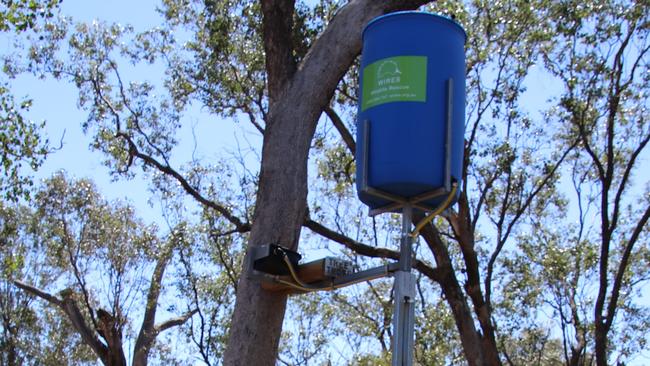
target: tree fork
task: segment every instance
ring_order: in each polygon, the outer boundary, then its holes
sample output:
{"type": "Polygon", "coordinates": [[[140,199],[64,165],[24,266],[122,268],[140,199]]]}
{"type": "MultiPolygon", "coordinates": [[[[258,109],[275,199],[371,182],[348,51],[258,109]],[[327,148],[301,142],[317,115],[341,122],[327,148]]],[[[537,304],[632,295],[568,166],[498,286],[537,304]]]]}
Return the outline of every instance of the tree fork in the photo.
{"type": "MultiPolygon", "coordinates": [[[[283,64],[291,44],[269,46],[271,39],[288,41],[290,35],[264,34],[270,105],[263,144],[259,188],[248,247],[270,243],[274,243],[296,250],[307,207],[307,163],[310,144],[321,112],[331,99],[337,85],[361,50],[361,34],[364,26],[373,18],[391,11],[414,9],[429,2],[424,0],[355,0],[342,7],[310,49],[300,65],[287,78],[289,65],[283,64]]],[[[250,365],[275,365],[277,357],[279,340],[286,307],[286,295],[268,292],[262,289],[258,281],[250,276],[249,268],[245,267],[239,280],[235,306],[229,338],[223,361],[225,366],[250,365]]],[[[287,14],[287,5],[291,4],[293,14],[293,0],[267,1],[262,2],[264,30],[268,27],[274,32],[282,28],[286,33],[292,26],[276,18],[281,14],[287,14]]],[[[245,258],[244,267],[249,262],[245,258]]]]}

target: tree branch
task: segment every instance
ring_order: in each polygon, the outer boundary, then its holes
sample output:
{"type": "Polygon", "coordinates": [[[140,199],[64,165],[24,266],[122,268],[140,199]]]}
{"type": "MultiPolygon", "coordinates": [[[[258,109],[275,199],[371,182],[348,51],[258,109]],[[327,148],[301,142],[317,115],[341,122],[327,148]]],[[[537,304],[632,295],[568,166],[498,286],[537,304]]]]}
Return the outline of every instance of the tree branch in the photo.
{"type": "Polygon", "coordinates": [[[125,133],[118,133],[118,137],[124,138],[129,145],[129,152],[131,156],[136,157],[144,161],[144,163],[155,168],[161,172],[175,179],[189,195],[201,204],[216,211],[232,223],[236,227],[238,232],[243,233],[250,230],[250,224],[242,222],[239,218],[232,214],[229,210],[213,201],[206,198],[195,188],[179,173],[168,165],[161,163],[152,157],[139,151],[136,144],[125,133]]]}
{"type": "Polygon", "coordinates": [[[66,250],[68,254],[68,259],[72,268],[74,276],[83,296],[85,306],[89,313],[93,328],[98,330],[98,325],[95,318],[92,307],[90,304],[90,296],[86,287],[86,282],[80,271],[77,263],[77,259],[80,255],[79,252],[81,248],[81,244],[84,240],[84,235],[87,225],[85,222],[82,226],[80,237],[78,243],[76,243],[71,232],[69,231],[68,223],[62,215],[59,221],[64,230],[64,233],[62,239],[66,247],[66,250]],[[73,253],[73,248],[76,247],[76,253],[73,253]]]}
{"type": "MultiPolygon", "coordinates": [[[[629,26],[626,36],[617,52],[614,60],[613,71],[610,78],[611,82],[609,90],[607,113],[607,139],[606,143],[607,161],[607,173],[604,181],[603,194],[603,198],[609,198],[609,190],[613,181],[613,177],[616,164],[615,157],[616,153],[614,143],[616,133],[615,128],[617,120],[617,116],[620,110],[620,104],[624,89],[621,85],[621,80],[623,75],[624,67],[623,55],[636,30],[636,23],[629,26]]],[[[615,201],[611,219],[607,228],[608,232],[608,237],[611,237],[618,224],[619,207],[619,201],[615,201]]]]}
{"type": "Polygon", "coordinates": [[[335,127],[339,133],[342,139],[348,148],[349,152],[354,156],[356,149],[356,144],[353,137],[338,114],[330,107],[328,106],[324,108],[324,111],[330,119],[335,127]]]}
{"type": "Polygon", "coordinates": [[[143,366],[147,364],[148,355],[152,345],[157,335],[155,327],[155,318],[158,305],[158,301],[161,289],[164,272],[172,254],[171,248],[167,247],[157,260],[151,279],[149,287],[142,325],[134,346],[133,366],[143,366]]]}
{"type": "Polygon", "coordinates": [[[399,258],[399,253],[395,251],[384,248],[376,248],[356,241],[344,235],[334,231],[311,219],[307,219],[303,225],[316,233],[326,238],[343,245],[347,248],[358,254],[375,258],[386,258],[398,260],[399,258]]]}
{"type": "MultiPolygon", "coordinates": [[[[502,237],[497,238],[498,243],[488,262],[486,278],[484,284],[486,293],[485,298],[486,303],[491,307],[491,284],[494,265],[506,242],[515,226],[521,217],[530,206],[541,191],[547,186],[571,151],[577,146],[579,140],[576,140],[566,149],[550,170],[533,190],[528,195],[521,206],[516,210],[514,215],[506,227],[506,230],[502,237]]],[[[507,207],[503,207],[502,216],[500,222],[499,229],[501,228],[507,207]]],[[[508,189],[507,195],[510,193],[508,189]]]]}
{"type": "MultiPolygon", "coordinates": [[[[382,258],[399,260],[400,253],[386,248],[376,248],[356,241],[340,233],[334,231],[308,218],[303,225],[316,233],[326,238],[343,245],[347,248],[360,255],[373,258],[382,258]]],[[[429,278],[434,281],[439,281],[441,277],[439,270],[420,260],[416,259],[414,263],[414,268],[429,278]]]]}
{"type": "Polygon", "coordinates": [[[238,276],[234,268],[235,264],[233,263],[232,256],[226,254],[223,250],[227,250],[220,242],[219,237],[222,235],[218,235],[213,228],[215,227],[215,221],[211,216],[208,220],[211,229],[207,231],[210,238],[216,247],[219,258],[225,269],[227,277],[228,277],[235,291],[237,290],[237,278],[238,276]]]}
{"type": "Polygon", "coordinates": [[[629,240],[626,245],[618,268],[613,286],[611,295],[607,309],[605,324],[606,329],[609,329],[614,320],[615,312],[618,306],[618,300],[620,296],[620,290],[622,286],[629,261],[634,246],[638,240],[650,218],[650,206],[647,206],[642,218],[638,222],[629,240]]]}
{"type": "Polygon", "coordinates": [[[54,296],[46,292],[28,284],[18,280],[13,280],[14,284],[21,289],[50,303],[57,306],[61,307],[63,305],[63,301],[60,300],[54,296]]]}
{"type": "Polygon", "coordinates": [[[50,294],[40,289],[18,280],[12,282],[18,287],[23,290],[48,302],[49,303],[58,307],[65,313],[75,329],[80,335],[85,343],[90,346],[98,357],[103,361],[107,360],[109,353],[108,347],[101,342],[94,331],[89,327],[84,318],[75,301],[72,297],[72,291],[66,291],[63,295],[63,301],[50,294]]]}
{"type": "MultiPolygon", "coordinates": [[[[128,150],[130,159],[128,164],[130,165],[134,157],[140,159],[146,164],[175,179],[188,194],[201,204],[215,210],[232,223],[241,232],[246,232],[250,230],[250,224],[244,223],[237,217],[232,214],[224,207],[206,198],[195,188],[177,171],[168,164],[166,157],[162,155],[163,159],[166,163],[162,163],[153,157],[140,151],[134,139],[121,129],[121,117],[118,111],[106,97],[98,81],[93,79],[91,83],[97,98],[103,103],[115,120],[116,126],[116,130],[115,137],[123,139],[128,145],[128,150]]],[[[138,116],[132,112],[132,117],[137,120],[138,116]]]]}
{"type": "Polygon", "coordinates": [[[182,325],[194,315],[198,312],[198,309],[194,309],[178,317],[169,319],[155,326],[156,333],[159,333],[173,327],[182,325]]]}
{"type": "MultiPolygon", "coordinates": [[[[442,240],[437,229],[432,225],[426,225],[419,233],[424,239],[436,259],[437,269],[440,273],[440,279],[438,282],[442,289],[445,298],[453,314],[456,325],[467,361],[470,366],[484,365],[483,355],[484,351],[481,342],[481,338],[475,327],[475,322],[455,273],[450,254],[445,244],[442,240]]],[[[422,220],[423,214],[414,215],[414,221],[422,220]]]]}

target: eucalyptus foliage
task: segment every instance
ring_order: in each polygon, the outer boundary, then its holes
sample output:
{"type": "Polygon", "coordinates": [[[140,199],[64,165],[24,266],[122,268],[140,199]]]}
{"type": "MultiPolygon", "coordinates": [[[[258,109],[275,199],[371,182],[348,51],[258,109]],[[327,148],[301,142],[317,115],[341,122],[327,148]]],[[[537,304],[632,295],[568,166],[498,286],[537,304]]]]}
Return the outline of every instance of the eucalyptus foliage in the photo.
{"type": "Polygon", "coordinates": [[[33,183],[27,172],[37,169],[42,163],[47,153],[47,140],[40,136],[42,132],[43,124],[37,124],[24,118],[23,114],[29,110],[32,102],[28,99],[18,102],[13,97],[6,86],[0,85],[0,162],[2,169],[0,176],[0,192],[5,200],[14,201],[22,197],[29,197],[29,190],[33,183]]]}
{"type": "MultiPolygon", "coordinates": [[[[29,345],[26,349],[37,356],[26,357],[25,361],[72,364],[101,361],[105,365],[126,365],[126,357],[131,358],[132,365],[146,365],[149,360],[183,360],[175,355],[164,353],[165,344],[155,342],[158,335],[168,329],[181,325],[194,313],[189,302],[178,302],[166,297],[165,269],[169,264],[176,248],[182,247],[185,237],[185,227],[181,222],[165,237],[158,237],[157,227],[145,224],[135,216],[133,208],[120,202],[109,202],[102,198],[90,180],[71,180],[61,173],[45,181],[35,197],[34,209],[23,208],[24,218],[15,222],[26,230],[7,237],[7,255],[3,280],[10,285],[11,292],[6,299],[24,299],[24,312],[31,311],[38,328],[34,331],[41,342],[29,345]],[[51,330],[62,328],[61,335],[48,342],[46,336],[51,330]],[[54,350],[58,348],[76,350],[59,355],[54,350]],[[168,305],[166,317],[159,314],[164,305],[168,305]],[[49,357],[50,361],[37,361],[49,357]]],[[[21,327],[28,329],[30,323],[15,317],[10,317],[21,327]]]]}
{"type": "Polygon", "coordinates": [[[62,0],[5,0],[0,5],[0,31],[11,31],[22,32],[34,28],[40,19],[46,19],[54,17],[56,8],[58,7],[62,0]]]}
{"type": "MultiPolygon", "coordinates": [[[[47,154],[47,139],[42,136],[43,123],[37,124],[24,118],[24,114],[28,112],[33,102],[28,98],[17,100],[10,90],[10,85],[3,74],[0,78],[0,162],[2,169],[0,176],[0,192],[5,200],[16,200],[24,197],[28,198],[32,181],[26,172],[38,168],[47,154]]],[[[21,33],[33,30],[38,31],[39,26],[47,19],[53,18],[61,0],[38,1],[34,0],[19,0],[17,1],[3,1],[0,5],[0,32],[21,33]]]]}

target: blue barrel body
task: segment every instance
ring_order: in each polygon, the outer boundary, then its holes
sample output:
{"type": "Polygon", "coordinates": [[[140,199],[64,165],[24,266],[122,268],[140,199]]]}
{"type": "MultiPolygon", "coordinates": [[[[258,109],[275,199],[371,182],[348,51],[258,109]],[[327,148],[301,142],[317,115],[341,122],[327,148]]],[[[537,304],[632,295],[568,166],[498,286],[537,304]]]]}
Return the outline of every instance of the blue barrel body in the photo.
{"type": "MultiPolygon", "coordinates": [[[[360,75],[360,98],[357,123],[357,186],[360,200],[373,209],[390,204],[390,200],[363,191],[362,182],[377,190],[408,198],[445,187],[446,152],[451,151],[450,168],[452,180],[460,183],[462,175],[465,103],[465,60],[464,47],[466,35],[462,27],[449,18],[422,12],[397,12],[376,18],[367,25],[363,33],[363,44],[360,75]],[[451,149],[446,149],[447,119],[451,111],[451,149]],[[453,98],[448,97],[449,89],[453,98]]],[[[430,206],[438,206],[447,196],[440,196],[423,202],[430,206]]]]}

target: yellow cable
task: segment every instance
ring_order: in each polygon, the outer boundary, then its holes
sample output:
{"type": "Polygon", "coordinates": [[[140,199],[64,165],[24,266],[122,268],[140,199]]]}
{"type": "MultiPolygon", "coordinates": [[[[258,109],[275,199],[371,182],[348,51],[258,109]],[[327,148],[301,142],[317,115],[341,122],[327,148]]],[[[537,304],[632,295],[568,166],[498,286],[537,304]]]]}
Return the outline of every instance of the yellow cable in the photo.
{"type": "Polygon", "coordinates": [[[422,219],[416,226],[415,230],[411,233],[411,237],[416,238],[419,234],[420,230],[431,221],[438,215],[442,213],[450,204],[455,196],[457,188],[457,183],[453,183],[451,191],[444,202],[439,206],[429,215],[422,219]]]}
{"type": "Polygon", "coordinates": [[[318,291],[321,289],[319,288],[309,288],[303,287],[295,283],[287,281],[282,280],[276,277],[275,280],[276,282],[302,291],[309,292],[313,292],[318,291]]]}
{"type": "Polygon", "coordinates": [[[283,259],[288,268],[290,272],[291,276],[296,283],[302,287],[308,288],[309,286],[301,281],[298,277],[293,265],[286,254],[286,253],[282,252],[283,256],[283,259]]]}
{"type": "MultiPolygon", "coordinates": [[[[289,270],[292,278],[298,286],[292,286],[307,291],[315,291],[329,289],[329,287],[314,287],[304,283],[299,279],[293,265],[284,251],[283,254],[283,259],[289,270]]],[[[283,283],[287,281],[278,280],[283,283]]]]}
{"type": "Polygon", "coordinates": [[[282,251],[283,259],[289,270],[292,278],[295,282],[295,283],[283,280],[278,277],[274,278],[276,282],[283,284],[302,291],[308,292],[312,292],[324,290],[329,291],[347,286],[358,283],[368,281],[372,279],[380,278],[388,275],[388,266],[385,266],[385,272],[381,275],[371,278],[356,279],[356,280],[336,285],[332,284],[329,286],[317,287],[309,285],[304,283],[298,278],[297,274],[293,265],[284,251],[282,251]]]}

